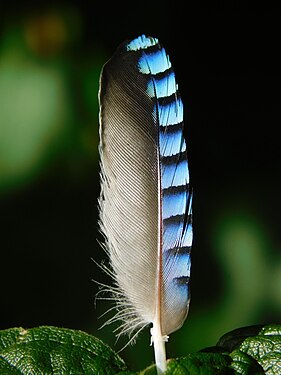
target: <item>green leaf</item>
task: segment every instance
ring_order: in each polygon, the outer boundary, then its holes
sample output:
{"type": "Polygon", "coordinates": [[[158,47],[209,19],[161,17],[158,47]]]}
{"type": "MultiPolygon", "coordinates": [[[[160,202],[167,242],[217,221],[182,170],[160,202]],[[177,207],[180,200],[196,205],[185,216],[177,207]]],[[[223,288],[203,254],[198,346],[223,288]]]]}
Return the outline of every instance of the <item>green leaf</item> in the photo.
{"type": "MultiPolygon", "coordinates": [[[[226,355],[217,353],[193,353],[183,358],[176,359],[172,359],[168,360],[167,365],[167,370],[164,375],[228,375],[234,374],[233,370],[230,367],[231,361],[232,361],[230,357],[226,355]]],[[[154,365],[147,368],[147,369],[140,373],[140,375],[156,375],[156,369],[154,365]]]]}
{"type": "Polygon", "coordinates": [[[249,337],[255,336],[260,332],[263,327],[262,325],[256,325],[254,326],[244,327],[233,330],[223,335],[219,340],[217,344],[218,347],[221,347],[229,352],[230,352],[239,347],[244,340],[249,337]]]}
{"type": "Polygon", "coordinates": [[[126,367],[122,359],[104,343],[98,339],[84,332],[60,328],[44,326],[27,330],[20,328],[16,328],[0,331],[0,371],[1,375],[50,375],[54,374],[65,375],[91,375],[95,374],[104,375],[108,375],[115,374],[119,372],[126,374],[126,367]]]}
{"type": "Polygon", "coordinates": [[[188,357],[168,361],[167,367],[167,371],[165,375],[223,375],[234,374],[230,367],[231,362],[231,358],[227,355],[216,353],[194,353],[187,356],[188,357]]]}
{"type": "Polygon", "coordinates": [[[233,360],[232,367],[238,374],[256,374],[279,375],[281,374],[281,325],[271,324],[273,325],[261,326],[254,326],[237,329],[226,334],[220,339],[217,345],[228,351],[233,351],[230,354],[233,360]]]}
{"type": "Polygon", "coordinates": [[[230,365],[236,372],[236,374],[249,375],[264,375],[264,373],[263,369],[255,360],[255,359],[242,352],[238,350],[234,350],[230,355],[232,357],[233,361],[234,362],[230,365]]]}
{"type": "Polygon", "coordinates": [[[262,328],[257,336],[248,338],[244,340],[242,344],[240,345],[239,350],[247,354],[255,359],[262,367],[266,374],[275,375],[281,375],[281,327],[277,325],[270,325],[262,328]]]}
{"type": "Polygon", "coordinates": [[[156,367],[154,364],[148,367],[144,370],[139,373],[139,375],[157,375],[156,367]]]}

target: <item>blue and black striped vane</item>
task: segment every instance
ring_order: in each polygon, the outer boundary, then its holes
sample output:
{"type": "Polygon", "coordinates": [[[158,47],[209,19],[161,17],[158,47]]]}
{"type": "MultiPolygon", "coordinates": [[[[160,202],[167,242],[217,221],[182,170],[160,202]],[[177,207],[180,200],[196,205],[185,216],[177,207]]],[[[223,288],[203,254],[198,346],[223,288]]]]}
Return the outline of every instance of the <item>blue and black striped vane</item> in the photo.
{"type": "Polygon", "coordinates": [[[152,323],[155,337],[157,329],[163,338],[179,328],[183,323],[188,311],[190,296],[190,252],[192,244],[192,198],[185,140],[183,136],[183,105],[169,58],[157,39],[143,35],[131,41],[123,43],[103,68],[100,85],[100,146],[102,183],[100,201],[100,215],[101,229],[104,233],[115,282],[114,292],[116,296],[118,310],[116,318],[123,321],[120,330],[122,334],[140,330],[147,324],[152,323]]]}

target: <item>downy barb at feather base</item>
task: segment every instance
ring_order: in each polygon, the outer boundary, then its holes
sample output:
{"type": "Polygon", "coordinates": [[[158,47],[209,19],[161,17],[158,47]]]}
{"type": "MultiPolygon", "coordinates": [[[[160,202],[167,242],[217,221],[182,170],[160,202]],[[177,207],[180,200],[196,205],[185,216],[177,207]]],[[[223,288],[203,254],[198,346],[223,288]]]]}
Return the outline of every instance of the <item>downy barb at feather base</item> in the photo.
{"type": "Polygon", "coordinates": [[[100,163],[101,169],[100,226],[105,238],[105,245],[110,261],[110,267],[115,282],[111,292],[116,299],[117,309],[116,320],[121,320],[120,334],[126,333],[131,337],[146,326],[152,324],[151,333],[155,351],[155,358],[158,374],[164,373],[166,366],[165,342],[170,334],[182,326],[188,312],[190,297],[190,252],[192,244],[192,196],[189,180],[189,174],[185,140],[183,136],[183,105],[175,79],[175,75],[168,56],[156,38],[142,36],[121,44],[112,57],[104,66],[101,74],[99,98],[100,104],[100,163]]]}

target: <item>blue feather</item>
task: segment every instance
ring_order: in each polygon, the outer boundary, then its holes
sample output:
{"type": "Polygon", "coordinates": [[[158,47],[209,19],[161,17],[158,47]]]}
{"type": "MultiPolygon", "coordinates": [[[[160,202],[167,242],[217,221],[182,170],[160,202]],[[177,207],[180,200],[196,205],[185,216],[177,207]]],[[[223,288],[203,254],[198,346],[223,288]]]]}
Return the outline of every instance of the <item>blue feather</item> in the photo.
{"type": "Polygon", "coordinates": [[[152,339],[154,343],[156,363],[159,375],[166,369],[164,342],[168,336],[182,325],[187,314],[190,298],[190,289],[189,285],[191,264],[190,252],[192,244],[192,198],[185,141],[183,134],[183,106],[171,63],[165,50],[156,39],[142,35],[134,40],[123,43],[102,70],[100,88],[100,132],[101,180],[100,213],[101,229],[104,233],[115,285],[112,291],[116,297],[118,312],[115,319],[122,319],[121,333],[131,333],[140,330],[148,324],[152,324],[152,339]]]}

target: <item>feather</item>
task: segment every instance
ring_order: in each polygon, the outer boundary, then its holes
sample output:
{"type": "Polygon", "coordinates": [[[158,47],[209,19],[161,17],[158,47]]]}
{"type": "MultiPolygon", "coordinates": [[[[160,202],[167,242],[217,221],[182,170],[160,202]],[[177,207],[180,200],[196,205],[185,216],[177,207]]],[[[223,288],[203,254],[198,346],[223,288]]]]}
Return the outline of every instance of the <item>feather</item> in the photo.
{"type": "Polygon", "coordinates": [[[100,140],[101,192],[99,201],[100,211],[100,226],[105,238],[105,247],[109,256],[114,285],[111,289],[117,304],[117,314],[113,319],[122,321],[119,334],[126,333],[132,335],[152,323],[151,333],[155,351],[155,359],[159,375],[166,369],[165,343],[169,334],[181,327],[187,315],[190,298],[190,252],[192,244],[192,193],[190,188],[186,144],[183,135],[183,105],[175,79],[175,75],[168,56],[156,38],[142,36],[121,44],[112,57],[104,66],[101,74],[99,95],[100,109],[100,140]]]}

